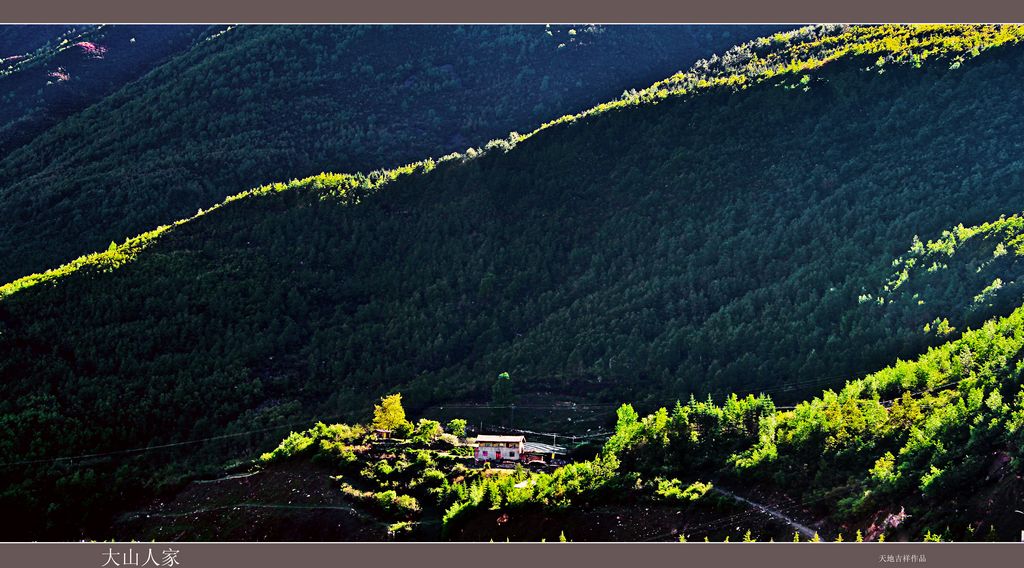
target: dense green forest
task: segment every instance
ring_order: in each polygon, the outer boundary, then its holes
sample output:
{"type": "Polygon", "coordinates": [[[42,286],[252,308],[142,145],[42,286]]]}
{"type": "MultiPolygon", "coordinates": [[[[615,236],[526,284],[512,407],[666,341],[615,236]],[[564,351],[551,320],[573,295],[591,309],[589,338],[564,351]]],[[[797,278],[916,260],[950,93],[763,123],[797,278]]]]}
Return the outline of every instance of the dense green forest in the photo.
{"type": "Polygon", "coordinates": [[[1018,521],[1000,500],[1019,496],[1024,459],[1024,388],[1022,382],[1024,339],[1024,307],[1005,318],[992,320],[956,340],[930,350],[916,361],[903,361],[788,409],[776,409],[769,396],[730,397],[721,405],[691,399],[688,404],[661,409],[641,419],[629,404],[621,407],[616,432],[604,448],[605,460],[614,455],[623,473],[674,478],[712,475],[735,484],[767,483],[784,489],[798,500],[828,515],[849,537],[858,529],[871,540],[896,527],[888,516],[902,511],[911,518],[898,530],[911,539],[1016,540],[1018,521]]]}
{"type": "Polygon", "coordinates": [[[14,65],[7,59],[35,51],[45,46],[55,38],[68,31],[68,26],[56,25],[34,25],[30,26],[4,26],[0,35],[0,60],[4,60],[4,68],[14,65]]]}
{"type": "MultiPolygon", "coordinates": [[[[748,403],[769,417],[772,410],[955,338],[969,325],[1010,312],[1017,264],[1016,216],[1024,207],[1018,188],[1024,164],[1015,158],[1024,138],[1017,116],[1024,63],[1020,27],[832,27],[776,35],[751,42],[643,90],[465,153],[365,175],[324,175],[260,188],[45,274],[32,275],[0,288],[0,375],[6,388],[0,404],[0,503],[29,511],[8,534],[93,535],[138,495],[261,445],[257,435],[141,455],[103,453],[264,429],[268,438],[295,420],[363,417],[380,393],[401,389],[411,409],[454,400],[490,401],[494,374],[507,371],[516,395],[569,391],[603,403],[634,402],[641,410],[731,392],[773,395],[748,403]]],[[[795,437],[790,445],[756,446],[737,463],[748,469],[821,451],[795,437]]],[[[878,447],[898,451],[907,442],[895,437],[878,447]]],[[[278,168],[297,164],[261,150],[278,168]]],[[[751,445],[751,429],[728,452],[751,445]]],[[[723,456],[711,452],[702,468],[720,464],[723,456]]],[[[629,439],[612,453],[628,460],[629,439]]],[[[672,469],[673,463],[629,466],[672,469]]],[[[879,458],[865,451],[856,463],[879,458]]],[[[749,422],[760,433],[761,414],[749,422]]]]}
{"type": "MultiPolygon", "coordinates": [[[[468,448],[458,438],[465,435],[465,421],[453,420],[447,426],[422,418],[413,425],[401,411],[399,394],[387,398],[377,407],[372,427],[317,424],[309,430],[294,432],[255,462],[255,469],[310,460],[343,496],[365,512],[363,524],[386,523],[389,531],[377,538],[534,540],[568,534],[594,540],[617,540],[624,529],[573,522],[570,512],[610,511],[634,524],[632,504],[668,513],[670,531],[654,531],[653,540],[789,540],[794,528],[771,523],[718,487],[734,487],[739,493],[769,495],[774,505],[820,527],[810,540],[1016,540],[1019,522],[1009,504],[1020,498],[1024,468],[1024,307],[927,352],[916,361],[903,361],[792,407],[777,407],[770,396],[728,396],[720,403],[692,398],[641,417],[629,403],[618,408],[616,428],[596,457],[546,472],[531,471],[518,464],[513,472],[473,467],[468,448]],[[373,440],[370,427],[394,429],[405,440],[373,440]]],[[[205,520],[189,526],[162,523],[121,527],[135,537],[159,537],[180,529],[190,536],[203,535],[205,520]]]]}
{"type": "MultiPolygon", "coordinates": [[[[78,114],[68,117],[16,149],[0,154],[0,280],[5,281],[62,263],[121,238],[179,218],[246,188],[292,176],[302,177],[325,171],[367,170],[464,149],[515,130],[528,129],[568,111],[575,112],[689,67],[695,60],[752,38],[769,26],[242,26],[209,30],[187,50],[78,114]]],[[[59,97],[87,81],[68,58],[83,58],[91,67],[136,53],[160,56],[169,41],[196,35],[194,28],[143,27],[95,31],[94,49],[105,49],[102,62],[94,61],[67,39],[57,54],[43,53],[0,77],[1,125],[45,97],[59,97]],[[68,80],[45,79],[50,85],[38,86],[38,73],[52,73],[59,65],[68,80]]],[[[131,58],[135,70],[148,66],[131,58]]]]}
{"type": "Polygon", "coordinates": [[[0,27],[0,156],[5,156],[21,145],[28,143],[42,132],[143,75],[172,56],[184,51],[207,30],[206,26],[85,25],[75,26],[33,26],[12,25],[0,27]]]}

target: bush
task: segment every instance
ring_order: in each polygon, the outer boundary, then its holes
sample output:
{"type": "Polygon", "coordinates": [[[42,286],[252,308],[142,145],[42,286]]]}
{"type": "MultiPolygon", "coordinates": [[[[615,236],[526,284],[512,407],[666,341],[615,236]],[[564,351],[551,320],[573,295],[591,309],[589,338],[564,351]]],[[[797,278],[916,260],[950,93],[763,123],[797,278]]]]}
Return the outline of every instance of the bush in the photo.
{"type": "Polygon", "coordinates": [[[459,438],[452,434],[446,433],[442,433],[435,441],[433,445],[436,448],[449,450],[460,449],[459,442],[459,438]]]}
{"type": "Polygon", "coordinates": [[[658,487],[656,490],[656,494],[664,498],[681,501],[695,501],[703,497],[713,486],[709,483],[704,483],[697,481],[684,488],[681,485],[680,480],[676,479],[669,480],[657,479],[658,487]]]}
{"type": "Polygon", "coordinates": [[[427,489],[436,488],[442,486],[446,480],[444,473],[436,469],[431,468],[425,470],[422,474],[417,485],[427,489]]]}
{"type": "MultiPolygon", "coordinates": [[[[347,447],[343,442],[353,442],[361,439],[368,433],[364,427],[341,424],[327,425],[322,422],[319,422],[305,432],[291,432],[273,451],[260,455],[261,462],[270,462],[294,456],[305,452],[315,443],[320,442],[317,447],[319,451],[325,452],[334,457],[340,457],[342,463],[349,463],[353,460],[346,456],[341,456],[342,450],[347,447]]],[[[354,453],[350,457],[354,459],[354,453]]]]}
{"type": "Polygon", "coordinates": [[[442,526],[446,529],[453,523],[466,514],[472,508],[472,504],[467,501],[461,501],[455,503],[447,509],[442,519],[442,526]]]}
{"type": "Polygon", "coordinates": [[[448,422],[447,427],[448,432],[458,438],[464,438],[466,434],[467,421],[464,419],[454,419],[448,422]]]}
{"type": "Polygon", "coordinates": [[[375,493],[374,498],[378,506],[387,514],[409,516],[420,512],[421,508],[418,502],[414,497],[407,495],[399,494],[392,490],[375,493]]]}
{"type": "Polygon", "coordinates": [[[393,431],[393,435],[397,438],[402,439],[408,439],[412,435],[414,430],[413,425],[409,422],[403,422],[396,426],[393,431]]]}
{"type": "Polygon", "coordinates": [[[358,461],[358,457],[351,446],[337,442],[333,442],[328,440],[320,440],[317,452],[312,459],[314,463],[331,466],[342,467],[352,465],[358,461]]]}
{"type": "Polygon", "coordinates": [[[271,462],[297,455],[303,452],[313,444],[314,438],[298,432],[292,432],[272,451],[261,455],[260,460],[264,462],[271,462]]]}
{"type": "Polygon", "coordinates": [[[414,442],[424,444],[431,444],[436,439],[444,433],[440,423],[436,421],[425,419],[420,419],[416,425],[412,440],[414,442]]]}

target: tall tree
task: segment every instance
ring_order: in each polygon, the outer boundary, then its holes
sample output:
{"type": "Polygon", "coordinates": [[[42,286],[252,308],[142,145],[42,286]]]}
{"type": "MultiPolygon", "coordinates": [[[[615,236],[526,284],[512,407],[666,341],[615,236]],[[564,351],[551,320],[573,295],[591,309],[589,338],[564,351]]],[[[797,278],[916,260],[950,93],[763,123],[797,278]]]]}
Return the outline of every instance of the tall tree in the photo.
{"type": "Polygon", "coordinates": [[[390,430],[397,430],[407,424],[405,412],[401,402],[402,397],[401,392],[381,398],[381,403],[375,406],[374,411],[373,426],[375,429],[390,430]]]}

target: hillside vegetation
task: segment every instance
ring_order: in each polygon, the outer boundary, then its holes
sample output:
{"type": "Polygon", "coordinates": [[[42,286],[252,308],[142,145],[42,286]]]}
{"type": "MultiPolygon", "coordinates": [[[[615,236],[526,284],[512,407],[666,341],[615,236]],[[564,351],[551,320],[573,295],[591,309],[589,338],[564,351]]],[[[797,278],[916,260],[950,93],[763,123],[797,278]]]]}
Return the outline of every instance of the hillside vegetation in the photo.
{"type": "MultiPolygon", "coordinates": [[[[0,155],[0,280],[9,280],[65,262],[108,243],[191,214],[240,190],[291,176],[302,177],[326,170],[353,171],[396,165],[469,147],[514,130],[527,129],[567,111],[578,111],[687,67],[695,60],[773,28],[761,26],[244,26],[209,30],[191,48],[90,107],[58,123],[27,144],[0,155]]],[[[11,85],[0,111],[0,125],[44,99],[76,93],[98,69],[123,59],[163,53],[163,43],[191,29],[156,26],[96,29],[20,64],[10,76],[0,76],[0,88],[11,85]],[[80,44],[85,41],[103,54],[82,56],[80,44]],[[57,79],[44,76],[63,68],[57,79]]]]}
{"type": "MultiPolygon", "coordinates": [[[[145,491],[260,445],[259,435],[205,444],[199,450],[54,461],[57,457],[229,435],[315,418],[361,416],[380,393],[401,389],[413,409],[437,402],[490,400],[493,375],[506,370],[518,395],[558,388],[571,380],[576,393],[603,402],[631,401],[646,409],[710,395],[765,393],[782,406],[953,339],[971,322],[1007,314],[1013,303],[990,302],[992,281],[965,280],[962,286],[927,286],[925,303],[880,296],[894,275],[918,249],[913,236],[936,242],[959,223],[969,228],[1024,210],[1020,192],[1022,127],[1014,118],[1024,99],[1018,86],[1024,67],[1017,26],[812,28],[751,42],[650,88],[475,150],[366,175],[325,174],[248,191],[174,225],[167,225],[47,273],[30,276],[0,288],[0,374],[7,392],[0,404],[0,459],[4,506],[36,512],[10,531],[82,535],[145,491]],[[923,329],[937,318],[942,334],[923,329]]],[[[772,449],[762,447],[743,459],[755,471],[772,449]]]]}
{"type": "Polygon", "coordinates": [[[128,25],[34,26],[12,25],[0,27],[0,152],[0,156],[5,156],[44,131],[145,74],[174,55],[185,51],[206,31],[206,26],[136,26],[128,25]]]}
{"type": "Polygon", "coordinates": [[[4,63],[6,68],[14,64],[8,60],[12,57],[16,57],[36,50],[47,45],[55,38],[68,31],[68,26],[56,25],[32,25],[30,26],[5,26],[0,29],[0,58],[4,63]]]}
{"type": "MultiPolygon", "coordinates": [[[[629,403],[619,408],[616,427],[598,457],[541,474],[517,466],[514,471],[472,468],[468,449],[436,422],[422,418],[401,440],[375,441],[366,427],[318,424],[306,431],[294,432],[256,462],[256,468],[307,461],[319,467],[319,478],[330,478],[339,497],[344,495],[368,516],[362,523],[389,522],[391,538],[554,539],[558,526],[580,539],[617,540],[628,526],[640,521],[640,508],[663,525],[666,510],[674,514],[650,539],[789,540],[794,527],[765,522],[764,515],[715,488],[720,484],[748,495],[766,495],[772,508],[803,518],[817,528],[813,538],[828,540],[1016,540],[1018,523],[1010,506],[1024,490],[1024,307],[925,353],[918,360],[901,362],[791,407],[776,407],[770,396],[728,396],[721,404],[692,398],[641,417],[629,403]],[[599,510],[619,513],[618,527],[602,526],[599,510]],[[584,510],[598,522],[574,524],[567,512],[584,510]]],[[[122,526],[132,537],[151,536],[146,530],[170,530],[161,522],[142,529],[122,526]]],[[[202,526],[172,528],[190,535],[203,533],[202,526]]],[[[448,430],[466,427],[453,421],[448,430]]]]}
{"type": "Polygon", "coordinates": [[[1023,488],[1020,479],[1024,464],[1024,386],[1022,382],[1024,335],[1024,307],[1005,318],[991,321],[953,341],[931,350],[915,361],[904,361],[788,409],[776,409],[768,397],[729,398],[722,406],[696,402],[660,410],[642,419],[627,405],[620,410],[617,432],[604,449],[621,460],[625,471],[674,477],[718,475],[747,487],[761,481],[785,489],[793,498],[828,516],[848,537],[857,528],[872,539],[893,528],[914,541],[936,534],[947,540],[1016,539],[1016,520],[1002,498],[1016,499],[1023,488]],[[910,520],[894,518],[903,510],[910,520]]]}

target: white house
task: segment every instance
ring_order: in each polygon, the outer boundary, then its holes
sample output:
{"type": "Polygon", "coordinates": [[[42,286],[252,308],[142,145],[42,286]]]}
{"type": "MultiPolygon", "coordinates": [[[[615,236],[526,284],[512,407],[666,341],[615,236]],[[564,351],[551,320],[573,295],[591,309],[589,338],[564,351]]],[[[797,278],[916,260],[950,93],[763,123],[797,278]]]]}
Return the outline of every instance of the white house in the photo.
{"type": "Polygon", "coordinates": [[[474,453],[475,460],[479,462],[486,461],[519,460],[523,452],[525,441],[525,436],[495,435],[480,435],[476,437],[474,453]]]}

